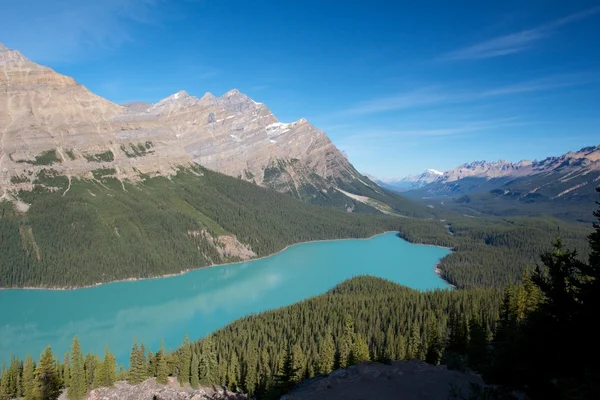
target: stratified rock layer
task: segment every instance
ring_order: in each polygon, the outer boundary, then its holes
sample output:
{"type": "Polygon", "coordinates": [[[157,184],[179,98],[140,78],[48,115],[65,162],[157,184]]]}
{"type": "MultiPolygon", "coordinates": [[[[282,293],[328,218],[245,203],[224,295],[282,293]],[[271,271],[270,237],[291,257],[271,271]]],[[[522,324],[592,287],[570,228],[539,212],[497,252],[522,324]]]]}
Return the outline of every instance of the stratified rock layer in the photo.
{"type": "Polygon", "coordinates": [[[112,175],[119,179],[138,179],[140,174],[168,175],[178,168],[196,162],[208,168],[284,192],[305,193],[307,184],[313,188],[308,193],[335,187],[335,181],[360,179],[360,175],[324,133],[303,119],[290,123],[281,123],[264,104],[256,102],[234,89],[217,98],[209,93],[198,99],[182,90],[154,104],[136,103],[121,106],[95,95],[71,78],[28,60],[20,52],[1,46],[0,51],[0,196],[31,187],[30,182],[43,168],[50,168],[48,163],[41,163],[35,159],[48,151],[55,151],[58,159],[50,167],[60,174],[92,178],[91,171],[99,168],[114,169],[112,175]]]}

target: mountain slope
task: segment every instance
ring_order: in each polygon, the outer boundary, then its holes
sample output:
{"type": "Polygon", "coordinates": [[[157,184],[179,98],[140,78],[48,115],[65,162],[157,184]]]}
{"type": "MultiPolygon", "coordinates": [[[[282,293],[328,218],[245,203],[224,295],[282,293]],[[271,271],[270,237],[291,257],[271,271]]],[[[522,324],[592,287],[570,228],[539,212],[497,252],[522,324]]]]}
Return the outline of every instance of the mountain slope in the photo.
{"type": "Polygon", "coordinates": [[[95,179],[77,179],[48,173],[37,179],[34,191],[23,191],[18,194],[31,205],[27,213],[19,212],[9,201],[0,202],[0,287],[30,286],[73,287],[130,278],[143,278],[181,272],[188,269],[270,255],[293,243],[312,240],[370,236],[387,230],[396,230],[413,219],[371,215],[353,214],[307,204],[291,197],[253,184],[196,166],[179,170],[170,177],[149,177],[137,183],[121,182],[104,174],[106,170],[95,170],[95,179]]]}
{"type": "Polygon", "coordinates": [[[600,146],[590,146],[574,152],[570,152],[557,157],[549,157],[540,161],[523,161],[516,163],[501,161],[491,163],[482,161],[465,164],[446,172],[433,182],[419,189],[403,193],[408,197],[436,206],[469,213],[486,213],[498,215],[530,215],[549,214],[567,219],[590,220],[595,198],[595,189],[600,183],[600,146]]]}
{"type": "MultiPolygon", "coordinates": [[[[235,89],[218,98],[208,92],[201,99],[180,91],[154,104],[136,103],[120,106],[95,95],[74,80],[28,60],[20,52],[1,47],[0,52],[0,125],[0,196],[13,200],[15,192],[32,189],[32,181],[45,168],[50,166],[61,175],[92,179],[94,169],[115,169],[110,175],[120,180],[139,181],[140,175],[165,176],[175,173],[178,167],[198,163],[210,169],[288,194],[311,203],[331,205],[350,211],[378,213],[386,208],[376,201],[349,196],[336,189],[359,187],[357,194],[382,190],[359,174],[325,134],[304,119],[289,123],[280,122],[264,104],[256,102],[235,89]]],[[[420,207],[388,192],[394,213],[411,214],[420,207]],[[400,202],[414,211],[401,209],[400,202]]]]}

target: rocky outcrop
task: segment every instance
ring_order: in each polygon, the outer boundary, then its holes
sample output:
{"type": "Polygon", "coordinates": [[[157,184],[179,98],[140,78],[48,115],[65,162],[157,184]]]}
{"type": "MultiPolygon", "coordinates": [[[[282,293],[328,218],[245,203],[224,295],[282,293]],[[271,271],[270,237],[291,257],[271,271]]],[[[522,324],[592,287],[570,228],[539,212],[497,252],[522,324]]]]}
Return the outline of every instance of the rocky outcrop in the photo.
{"type": "Polygon", "coordinates": [[[28,60],[20,52],[0,47],[0,195],[7,197],[11,191],[30,188],[30,183],[42,169],[51,168],[63,175],[92,178],[92,171],[100,168],[112,171],[111,175],[119,179],[139,179],[140,174],[155,175],[170,175],[181,166],[197,163],[213,170],[302,197],[301,193],[316,193],[336,186],[336,181],[360,181],[360,175],[324,133],[304,119],[289,123],[280,122],[264,104],[256,102],[234,89],[217,98],[209,93],[199,98],[180,91],[154,104],[137,102],[121,106],[95,95],[71,78],[28,60]],[[49,160],[43,156],[52,152],[49,160]]]}
{"type": "Polygon", "coordinates": [[[471,389],[472,385],[480,386],[484,384],[483,380],[478,375],[450,370],[443,366],[435,366],[414,360],[409,362],[401,361],[395,361],[388,365],[384,364],[367,362],[333,372],[327,376],[314,378],[301,383],[281,399],[283,400],[337,400],[358,399],[365,400],[392,399],[415,400],[447,400],[453,398],[463,398],[459,395],[467,395],[471,389]]]}
{"type": "Polygon", "coordinates": [[[155,377],[137,385],[131,385],[125,382],[117,382],[114,387],[94,389],[86,396],[90,400],[235,400],[248,399],[248,396],[238,393],[229,392],[221,388],[212,388],[202,387],[195,390],[188,386],[182,388],[174,378],[170,379],[169,384],[165,385],[157,384],[155,377]]]}

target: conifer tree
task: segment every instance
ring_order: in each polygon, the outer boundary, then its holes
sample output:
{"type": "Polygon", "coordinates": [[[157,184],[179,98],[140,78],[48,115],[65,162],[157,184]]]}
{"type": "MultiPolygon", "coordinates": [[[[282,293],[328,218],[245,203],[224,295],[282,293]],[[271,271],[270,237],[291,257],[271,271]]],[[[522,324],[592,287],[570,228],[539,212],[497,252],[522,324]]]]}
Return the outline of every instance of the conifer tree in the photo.
{"type": "Polygon", "coordinates": [[[161,384],[168,384],[168,367],[166,358],[165,353],[164,345],[164,341],[161,341],[161,345],[159,350],[156,355],[157,369],[157,382],[161,384]]]}
{"type": "Polygon", "coordinates": [[[301,373],[300,367],[298,362],[294,360],[294,355],[293,346],[288,345],[288,348],[283,361],[281,368],[280,373],[275,376],[276,384],[277,391],[282,394],[288,392],[297,382],[297,378],[301,373]]]}
{"type": "MultiPolygon", "coordinates": [[[[199,365],[200,375],[200,382],[204,385],[211,385],[216,382],[216,378],[215,373],[217,365],[216,352],[214,348],[213,340],[211,335],[204,337],[201,346],[201,352],[199,360],[200,366],[199,365]]],[[[237,376],[239,376],[239,365],[237,365],[237,376]]],[[[236,378],[236,383],[240,382],[236,378]]]]}
{"type": "Polygon", "coordinates": [[[190,381],[192,388],[196,389],[199,385],[199,360],[197,355],[195,351],[192,351],[192,355],[190,367],[190,381]]]}
{"type": "Polygon", "coordinates": [[[24,363],[23,368],[23,392],[24,400],[38,400],[40,396],[35,380],[35,366],[32,356],[28,355],[24,363]]]}
{"type": "Polygon", "coordinates": [[[105,350],[105,354],[103,362],[103,369],[104,379],[103,386],[109,387],[113,386],[116,380],[116,360],[114,355],[110,352],[107,343],[105,350]]]}
{"type": "Polygon", "coordinates": [[[322,374],[328,374],[333,370],[335,361],[335,344],[332,336],[330,331],[325,334],[325,336],[320,344],[320,350],[318,368],[318,372],[322,374]]]}
{"type": "Polygon", "coordinates": [[[63,383],[65,387],[69,387],[70,385],[70,374],[71,376],[70,367],[70,359],[69,354],[67,351],[64,356],[62,367],[63,369],[63,383]]]}
{"type": "Polygon", "coordinates": [[[344,332],[338,344],[338,364],[339,368],[346,368],[349,364],[351,360],[350,358],[354,336],[354,328],[352,320],[347,316],[345,325],[344,332]]]}
{"type": "Polygon", "coordinates": [[[295,343],[291,348],[293,374],[291,376],[291,382],[298,383],[304,379],[306,362],[305,356],[303,351],[299,344],[295,343]]]}
{"type": "Polygon", "coordinates": [[[69,399],[74,400],[79,400],[86,394],[86,389],[84,363],[83,355],[76,335],[73,340],[71,351],[70,380],[70,385],[67,392],[69,399]]]}
{"type": "Polygon", "coordinates": [[[400,360],[404,360],[407,358],[406,355],[406,342],[405,338],[402,334],[398,334],[396,337],[395,346],[396,344],[396,349],[395,353],[396,355],[396,359],[400,360]]]}
{"type": "Polygon", "coordinates": [[[192,353],[188,335],[186,335],[182,342],[179,352],[178,380],[181,386],[190,382],[190,373],[191,353],[192,353]]]}
{"type": "Polygon", "coordinates": [[[370,360],[369,348],[367,341],[360,336],[356,335],[353,345],[351,353],[352,364],[358,364],[370,360]]]}
{"type": "Polygon", "coordinates": [[[413,324],[407,347],[406,356],[407,359],[418,359],[420,350],[421,338],[419,327],[417,324],[413,324]]]}
{"type": "Polygon", "coordinates": [[[127,377],[127,381],[132,384],[142,383],[147,377],[148,368],[146,360],[145,354],[139,346],[136,338],[130,356],[130,367],[129,372],[127,377]]]}
{"type": "Polygon", "coordinates": [[[227,367],[227,372],[226,383],[229,389],[235,391],[237,390],[239,385],[240,367],[239,363],[238,358],[234,351],[230,357],[230,361],[227,367]]]}
{"type": "Polygon", "coordinates": [[[154,353],[149,349],[148,352],[148,358],[147,356],[148,362],[148,367],[147,376],[151,377],[155,377],[156,375],[156,357],[154,353]]]}
{"type": "Polygon", "coordinates": [[[50,347],[47,347],[42,354],[40,358],[40,361],[35,370],[35,381],[38,391],[41,400],[54,400],[58,398],[60,394],[60,382],[53,354],[50,347]]]}
{"type": "Polygon", "coordinates": [[[98,359],[96,355],[89,353],[85,356],[84,364],[85,376],[86,391],[91,391],[94,387],[96,370],[98,365],[98,359]]]}
{"type": "Polygon", "coordinates": [[[441,333],[438,328],[432,328],[430,335],[429,344],[426,355],[425,361],[430,364],[437,365],[440,363],[442,356],[444,345],[441,333]]]}
{"type": "Polygon", "coordinates": [[[483,326],[479,321],[479,319],[474,317],[471,320],[469,324],[469,343],[467,353],[470,366],[475,370],[481,372],[483,368],[489,364],[488,351],[488,338],[487,332],[483,326]]]}
{"type": "Polygon", "coordinates": [[[5,366],[6,365],[3,365],[2,370],[0,381],[0,400],[10,400],[14,397],[10,390],[10,380],[9,376],[8,371],[5,366]]]}

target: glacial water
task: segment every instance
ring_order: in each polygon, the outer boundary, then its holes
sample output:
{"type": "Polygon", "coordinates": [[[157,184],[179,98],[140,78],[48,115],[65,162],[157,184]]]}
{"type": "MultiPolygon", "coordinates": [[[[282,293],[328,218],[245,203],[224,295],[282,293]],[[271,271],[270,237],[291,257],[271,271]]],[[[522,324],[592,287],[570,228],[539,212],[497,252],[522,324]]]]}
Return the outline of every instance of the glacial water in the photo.
{"type": "Polygon", "coordinates": [[[197,270],[178,276],[145,280],[117,282],[89,288],[64,291],[40,290],[0,290],[0,363],[9,361],[12,354],[23,358],[28,352],[37,358],[48,344],[60,360],[69,349],[73,336],[77,334],[84,351],[103,354],[106,342],[120,363],[127,364],[134,337],[156,351],[162,338],[167,348],[177,347],[186,333],[194,340],[243,316],[291,304],[325,292],[346,279],[361,275],[371,275],[384,278],[417,289],[424,290],[450,287],[435,274],[435,264],[450,251],[439,247],[411,244],[399,238],[392,232],[364,240],[358,239],[307,243],[295,245],[278,254],[259,260],[197,270]]]}

